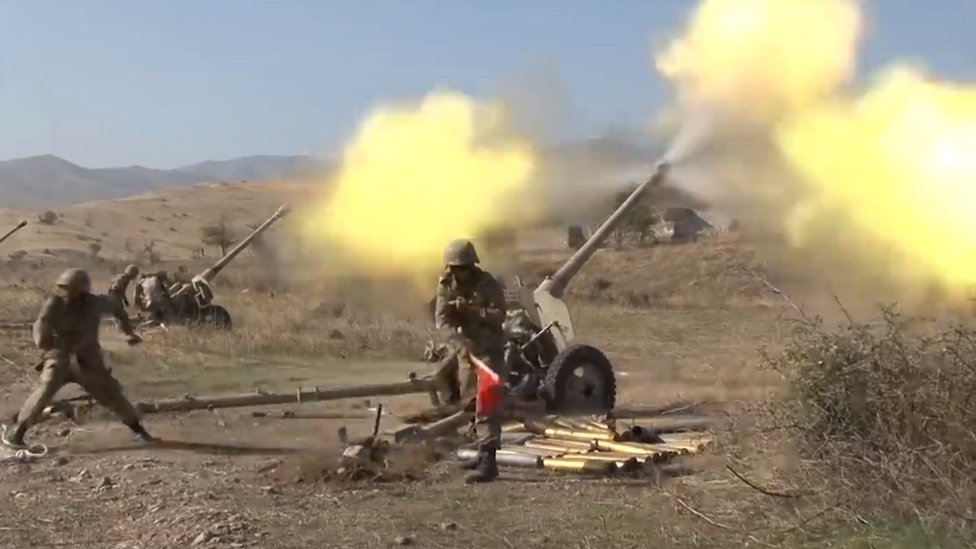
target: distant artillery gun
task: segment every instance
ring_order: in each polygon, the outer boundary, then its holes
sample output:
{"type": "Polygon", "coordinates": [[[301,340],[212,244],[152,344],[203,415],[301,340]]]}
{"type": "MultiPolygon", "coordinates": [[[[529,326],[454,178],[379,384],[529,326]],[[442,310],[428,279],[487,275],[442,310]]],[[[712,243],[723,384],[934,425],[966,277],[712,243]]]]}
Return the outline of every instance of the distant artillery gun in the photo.
{"type": "Polygon", "coordinates": [[[2,236],[0,236],[0,243],[2,243],[29,223],[25,220],[22,220],[14,227],[7,232],[2,236]]]}
{"type": "Polygon", "coordinates": [[[204,325],[229,330],[232,326],[232,316],[223,306],[214,303],[215,298],[211,282],[231,261],[272,225],[290,212],[289,208],[283,204],[276,212],[231,249],[212,266],[194,277],[187,283],[176,282],[168,289],[176,319],[185,323],[204,325]]]}

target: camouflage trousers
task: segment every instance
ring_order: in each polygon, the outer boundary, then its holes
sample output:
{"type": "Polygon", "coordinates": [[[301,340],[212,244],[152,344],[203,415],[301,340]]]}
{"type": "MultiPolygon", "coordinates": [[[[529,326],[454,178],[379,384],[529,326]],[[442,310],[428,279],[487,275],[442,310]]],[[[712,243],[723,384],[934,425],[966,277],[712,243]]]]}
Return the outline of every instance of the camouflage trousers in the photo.
{"type": "Polygon", "coordinates": [[[115,413],[124,424],[131,425],[138,421],[139,415],[132,403],[125,397],[121,386],[107,369],[100,348],[76,354],[76,361],[71,360],[72,354],[66,351],[57,350],[46,353],[44,361],[38,367],[41,376],[17,416],[20,425],[28,428],[37,422],[46,407],[50,405],[59,390],[69,383],[75,383],[81,386],[96,402],[115,413]]]}

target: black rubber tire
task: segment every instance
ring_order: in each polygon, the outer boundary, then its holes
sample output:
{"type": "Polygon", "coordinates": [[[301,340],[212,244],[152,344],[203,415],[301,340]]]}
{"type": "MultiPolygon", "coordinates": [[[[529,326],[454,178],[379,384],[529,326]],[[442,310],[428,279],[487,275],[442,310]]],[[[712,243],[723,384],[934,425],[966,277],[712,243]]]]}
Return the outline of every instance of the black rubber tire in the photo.
{"type": "Polygon", "coordinates": [[[198,319],[198,323],[211,328],[229,330],[232,328],[232,319],[230,314],[226,309],[219,305],[211,305],[201,310],[198,319]]]}
{"type": "Polygon", "coordinates": [[[543,395],[547,403],[547,410],[551,413],[579,412],[592,413],[607,412],[613,409],[616,399],[616,382],[612,366],[609,360],[600,350],[588,345],[576,344],[568,347],[558,354],[547,368],[543,386],[543,395]],[[574,375],[574,371],[581,364],[590,364],[602,378],[606,390],[601,402],[594,409],[578,410],[569,410],[565,402],[565,386],[569,376],[574,375]]]}

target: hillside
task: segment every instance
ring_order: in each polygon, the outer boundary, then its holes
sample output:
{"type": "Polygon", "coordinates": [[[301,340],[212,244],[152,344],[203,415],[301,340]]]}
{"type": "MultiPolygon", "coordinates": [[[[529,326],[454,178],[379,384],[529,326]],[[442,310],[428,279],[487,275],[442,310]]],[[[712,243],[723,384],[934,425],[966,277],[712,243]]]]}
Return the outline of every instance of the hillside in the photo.
{"type": "Polygon", "coordinates": [[[234,182],[278,179],[306,175],[320,168],[320,163],[309,156],[252,156],[222,161],[207,161],[171,170],[155,169],[137,166],[90,169],[77,165],[53,155],[44,155],[0,162],[0,208],[36,208],[69,205],[94,200],[121,198],[171,187],[179,187],[206,182],[234,182]]]}
{"type": "MultiPolygon", "coordinates": [[[[128,260],[153,241],[154,250],[163,260],[191,258],[201,247],[201,228],[225,217],[233,233],[241,236],[249,225],[262,222],[283,202],[294,204],[301,203],[300,196],[310,189],[300,184],[253,183],[241,184],[212,183],[162,190],[121,199],[97,201],[52,208],[59,218],[48,226],[37,221],[38,210],[14,209],[0,211],[0,231],[5,231],[22,219],[26,219],[31,223],[1,245],[0,257],[8,258],[13,254],[23,254],[35,258],[62,258],[90,254],[90,244],[97,243],[100,247],[99,256],[108,259],[128,260]]],[[[219,252],[215,249],[207,249],[207,257],[215,257],[219,252]]]]}

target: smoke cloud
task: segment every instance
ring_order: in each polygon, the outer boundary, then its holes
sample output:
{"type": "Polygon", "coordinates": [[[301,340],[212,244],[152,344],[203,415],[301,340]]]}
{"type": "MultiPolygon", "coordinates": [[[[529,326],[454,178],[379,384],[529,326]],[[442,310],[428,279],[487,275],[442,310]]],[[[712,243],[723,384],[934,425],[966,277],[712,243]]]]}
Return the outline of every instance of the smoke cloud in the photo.
{"type": "Polygon", "coordinates": [[[862,93],[851,91],[863,24],[861,6],[852,0],[705,0],[697,7],[683,33],[654,58],[658,71],[673,82],[686,117],[671,154],[685,163],[681,176],[697,181],[709,197],[753,224],[781,235],[808,263],[885,279],[905,288],[922,289],[936,285],[957,294],[976,283],[976,92],[973,85],[935,81],[914,69],[894,63],[862,93]]]}

